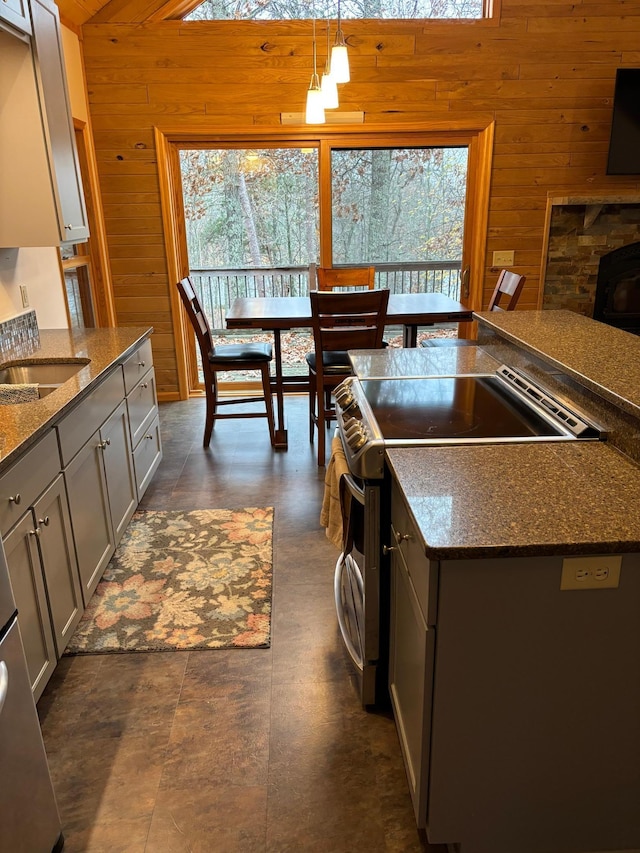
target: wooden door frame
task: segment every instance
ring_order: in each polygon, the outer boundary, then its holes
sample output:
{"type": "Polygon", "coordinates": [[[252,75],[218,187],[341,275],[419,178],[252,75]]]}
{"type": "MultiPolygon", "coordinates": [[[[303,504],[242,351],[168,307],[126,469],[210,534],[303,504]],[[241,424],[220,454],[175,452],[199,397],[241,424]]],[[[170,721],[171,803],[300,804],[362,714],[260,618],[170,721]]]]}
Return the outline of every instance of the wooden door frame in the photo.
{"type": "MultiPolygon", "coordinates": [[[[469,150],[467,196],[464,221],[463,267],[470,266],[469,307],[476,311],[481,308],[485,266],[490,184],[494,135],[494,119],[492,115],[480,115],[453,120],[412,124],[382,125],[349,125],[249,127],[222,132],[215,128],[154,127],[159,176],[162,213],[180,399],[187,399],[190,391],[190,380],[195,362],[195,352],[175,283],[189,273],[179,160],[179,149],[187,147],[237,147],[258,148],[263,144],[273,147],[280,143],[287,146],[318,147],[325,166],[332,146],[357,147],[447,146],[464,145],[469,150]]],[[[319,203],[322,211],[331,210],[330,187],[326,180],[319,188],[319,203]]],[[[323,233],[320,240],[321,252],[328,253],[327,240],[332,235],[323,233]]]]}

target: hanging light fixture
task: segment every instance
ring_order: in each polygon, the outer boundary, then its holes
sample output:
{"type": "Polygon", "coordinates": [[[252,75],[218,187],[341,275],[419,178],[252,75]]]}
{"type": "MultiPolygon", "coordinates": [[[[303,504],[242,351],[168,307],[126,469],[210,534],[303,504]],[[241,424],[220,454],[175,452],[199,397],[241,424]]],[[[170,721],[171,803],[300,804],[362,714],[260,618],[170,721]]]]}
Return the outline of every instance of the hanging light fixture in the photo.
{"type": "Polygon", "coordinates": [[[335,109],[339,107],[339,103],[337,85],[331,73],[330,25],[330,21],[327,19],[327,52],[325,69],[322,76],[321,85],[324,109],[335,109]]]}
{"type": "Polygon", "coordinates": [[[317,70],[316,22],[314,15],[313,22],[313,71],[309,88],[307,93],[306,108],[306,115],[305,120],[307,124],[318,124],[325,123],[325,117],[323,97],[317,70]]]}
{"type": "Polygon", "coordinates": [[[341,27],[340,4],[340,0],[338,0],[337,17],[337,29],[335,42],[331,54],[331,75],[336,83],[344,83],[349,82],[350,78],[349,63],[347,47],[341,27]]]}

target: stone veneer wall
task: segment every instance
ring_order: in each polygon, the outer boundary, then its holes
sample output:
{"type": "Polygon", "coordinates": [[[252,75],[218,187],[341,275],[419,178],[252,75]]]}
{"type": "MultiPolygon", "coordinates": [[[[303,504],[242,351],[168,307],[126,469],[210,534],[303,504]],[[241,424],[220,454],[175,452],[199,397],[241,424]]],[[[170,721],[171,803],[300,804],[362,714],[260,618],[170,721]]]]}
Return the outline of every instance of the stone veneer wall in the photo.
{"type": "Polygon", "coordinates": [[[551,213],[548,248],[542,307],[546,309],[566,309],[591,317],[593,310],[599,263],[601,257],[613,250],[640,241],[640,203],[591,201],[585,200],[580,204],[571,203],[572,199],[566,199],[566,204],[554,204],[551,213]]]}
{"type": "Polygon", "coordinates": [[[39,343],[39,332],[35,309],[0,322],[0,356],[10,351],[30,354],[39,343]]]}

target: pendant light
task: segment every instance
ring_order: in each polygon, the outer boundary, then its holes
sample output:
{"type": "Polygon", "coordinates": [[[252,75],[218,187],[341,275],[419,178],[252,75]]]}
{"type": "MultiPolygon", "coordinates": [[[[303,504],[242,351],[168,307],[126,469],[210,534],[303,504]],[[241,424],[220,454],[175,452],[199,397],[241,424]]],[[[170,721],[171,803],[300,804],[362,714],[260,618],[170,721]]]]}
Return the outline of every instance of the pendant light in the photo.
{"type": "Polygon", "coordinates": [[[331,75],[336,83],[344,83],[349,82],[350,78],[349,63],[347,47],[341,27],[340,4],[340,0],[338,0],[337,17],[337,26],[336,39],[331,54],[331,75]]]}
{"type": "Polygon", "coordinates": [[[327,19],[327,52],[325,69],[322,76],[321,85],[324,107],[326,109],[335,109],[339,107],[339,103],[337,85],[331,73],[330,25],[330,21],[327,19]]]}
{"type": "Polygon", "coordinates": [[[323,97],[319,79],[317,72],[317,57],[316,34],[315,28],[316,22],[314,16],[313,21],[313,71],[309,88],[307,93],[305,122],[308,124],[320,124],[325,123],[325,117],[323,97]]]}

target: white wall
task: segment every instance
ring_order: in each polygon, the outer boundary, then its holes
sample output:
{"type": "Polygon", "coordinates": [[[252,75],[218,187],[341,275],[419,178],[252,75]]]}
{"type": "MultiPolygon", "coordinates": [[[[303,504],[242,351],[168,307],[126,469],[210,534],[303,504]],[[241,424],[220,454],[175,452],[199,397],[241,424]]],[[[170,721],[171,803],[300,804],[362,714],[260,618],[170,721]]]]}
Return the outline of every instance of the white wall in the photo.
{"type": "Polygon", "coordinates": [[[14,249],[0,249],[0,320],[5,320],[24,312],[19,286],[26,285],[28,294],[29,307],[35,309],[39,328],[66,328],[68,324],[66,313],[62,279],[58,257],[58,249],[54,247],[14,249]]]}

